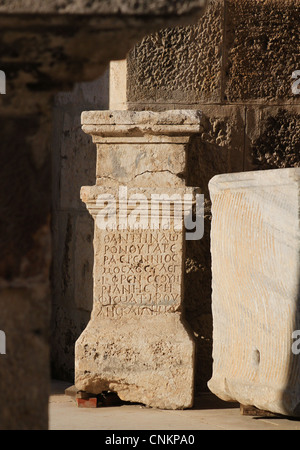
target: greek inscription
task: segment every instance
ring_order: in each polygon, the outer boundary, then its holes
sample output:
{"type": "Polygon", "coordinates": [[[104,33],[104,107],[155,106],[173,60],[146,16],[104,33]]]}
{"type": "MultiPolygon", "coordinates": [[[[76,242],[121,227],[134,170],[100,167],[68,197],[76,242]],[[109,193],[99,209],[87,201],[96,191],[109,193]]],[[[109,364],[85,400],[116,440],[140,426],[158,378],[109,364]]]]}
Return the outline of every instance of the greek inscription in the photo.
{"type": "Polygon", "coordinates": [[[180,306],[182,277],[181,273],[182,269],[180,262],[182,241],[181,234],[175,231],[169,231],[164,233],[147,230],[139,233],[118,231],[107,233],[103,236],[102,252],[98,259],[99,266],[96,299],[102,306],[99,311],[104,315],[110,317],[132,313],[139,315],[165,312],[177,310],[180,306]]]}

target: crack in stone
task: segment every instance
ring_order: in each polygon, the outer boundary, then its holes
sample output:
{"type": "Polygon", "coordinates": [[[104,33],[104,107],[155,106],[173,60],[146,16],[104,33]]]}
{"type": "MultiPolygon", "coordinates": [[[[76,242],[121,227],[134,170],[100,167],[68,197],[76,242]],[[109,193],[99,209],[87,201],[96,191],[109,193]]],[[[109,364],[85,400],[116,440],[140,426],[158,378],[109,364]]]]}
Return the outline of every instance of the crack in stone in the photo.
{"type": "Polygon", "coordinates": [[[155,171],[147,170],[136,175],[134,177],[132,180],[147,173],[153,174],[158,173],[164,173],[166,172],[171,174],[172,175],[179,176],[179,174],[173,172],[167,169],[163,169],[165,170],[157,170],[155,171]]]}
{"type": "MultiPolygon", "coordinates": [[[[151,174],[162,173],[169,173],[179,178],[183,178],[183,174],[181,173],[175,173],[167,169],[163,170],[157,170],[155,171],[147,170],[143,172],[137,174],[132,178],[131,178],[128,180],[127,180],[123,182],[129,183],[131,182],[137,178],[147,173],[151,174]]],[[[105,179],[115,181],[121,181],[116,178],[106,175],[102,175],[104,176],[99,177],[99,179],[105,179]]]]}

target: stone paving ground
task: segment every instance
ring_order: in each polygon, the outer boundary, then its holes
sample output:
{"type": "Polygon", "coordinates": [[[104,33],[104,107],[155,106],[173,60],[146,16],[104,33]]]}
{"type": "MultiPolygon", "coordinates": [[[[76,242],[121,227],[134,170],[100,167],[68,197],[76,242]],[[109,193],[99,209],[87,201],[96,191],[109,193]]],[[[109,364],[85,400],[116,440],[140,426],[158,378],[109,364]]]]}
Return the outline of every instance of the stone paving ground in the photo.
{"type": "Polygon", "coordinates": [[[171,430],[175,431],[186,430],[300,430],[300,420],[283,417],[254,417],[241,415],[239,405],[221,401],[209,393],[202,394],[197,400],[194,408],[190,410],[179,411],[161,410],[148,408],[138,405],[127,405],[90,409],[78,408],[72,398],[64,394],[64,390],[69,387],[70,383],[54,380],[49,401],[49,430],[105,430],[109,431],[116,430],[171,430]]]}

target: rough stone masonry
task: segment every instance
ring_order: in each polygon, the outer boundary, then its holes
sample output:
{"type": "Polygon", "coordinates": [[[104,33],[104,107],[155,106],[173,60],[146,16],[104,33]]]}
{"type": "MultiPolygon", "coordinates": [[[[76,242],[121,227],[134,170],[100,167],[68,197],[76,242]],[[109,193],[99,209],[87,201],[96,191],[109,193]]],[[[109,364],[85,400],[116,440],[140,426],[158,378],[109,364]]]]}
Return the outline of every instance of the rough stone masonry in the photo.
{"type": "Polygon", "coordinates": [[[184,196],[190,194],[190,209],[195,197],[194,188],[185,187],[185,152],[191,135],[198,133],[200,128],[200,113],[196,111],[135,112],[125,111],[102,111],[82,113],[83,130],[93,136],[93,141],[97,143],[97,185],[82,188],[81,197],[95,221],[94,248],[94,304],[90,322],[76,343],[75,360],[75,384],[77,389],[95,394],[105,391],[116,391],[121,399],[164,409],[181,409],[191,407],[193,403],[194,383],[194,342],[184,321],[183,306],[183,270],[185,239],[183,215],[177,222],[167,214],[165,196],[174,197],[169,207],[182,213],[184,196]],[[100,226],[105,201],[119,198],[115,213],[116,227],[100,226]],[[140,199],[138,211],[144,226],[135,230],[127,224],[122,227],[120,222],[131,218],[137,204],[131,199],[140,199]],[[130,201],[121,201],[119,193],[125,191],[130,201]],[[148,202],[156,194],[156,204],[148,202]],[[155,227],[150,226],[149,217],[153,222],[155,227]]]}

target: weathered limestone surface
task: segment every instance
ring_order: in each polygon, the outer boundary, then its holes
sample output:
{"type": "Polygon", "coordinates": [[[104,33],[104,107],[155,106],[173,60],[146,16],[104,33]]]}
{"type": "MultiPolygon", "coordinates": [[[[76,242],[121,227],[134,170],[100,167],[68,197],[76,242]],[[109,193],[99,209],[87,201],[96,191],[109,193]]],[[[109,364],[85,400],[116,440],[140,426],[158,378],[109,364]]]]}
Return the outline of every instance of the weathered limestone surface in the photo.
{"type": "Polygon", "coordinates": [[[171,210],[175,210],[179,204],[182,212],[182,203],[185,194],[191,194],[191,208],[195,192],[193,188],[187,188],[184,183],[185,165],[185,152],[190,136],[200,131],[200,113],[196,111],[167,111],[162,113],[123,111],[101,111],[82,113],[83,130],[93,136],[93,141],[97,143],[97,182],[95,186],[82,188],[81,197],[95,221],[94,250],[94,304],[90,322],[76,343],[75,356],[75,382],[77,389],[95,393],[110,390],[117,392],[121,399],[166,409],[181,409],[191,407],[193,403],[194,383],[194,342],[184,322],[183,305],[183,266],[185,246],[185,238],[182,215],[179,223],[174,221],[168,226],[166,210],[162,207],[150,216],[159,220],[159,228],[151,228],[147,221],[143,229],[134,229],[128,225],[122,227],[120,220],[129,219],[134,209],[130,201],[121,202],[120,189],[126,187],[128,200],[134,195],[144,196],[145,201],[139,205],[140,220],[149,220],[151,194],[177,196],[171,203],[171,210]],[[117,200],[116,215],[118,227],[114,229],[104,228],[99,225],[103,208],[98,197],[102,195],[110,195],[117,200]],[[124,202],[128,210],[124,212],[124,202]]]}
{"type": "Polygon", "coordinates": [[[213,290],[213,375],[209,383],[210,390],[224,400],[235,400],[245,405],[252,405],[260,409],[287,415],[300,415],[300,357],[292,352],[292,332],[300,328],[299,301],[299,202],[300,168],[250,172],[215,176],[209,184],[212,201],[212,226],[211,239],[213,290]]]}
{"type": "MultiPolygon", "coordinates": [[[[112,231],[102,230],[97,227],[97,215],[101,209],[94,205],[95,197],[105,191],[101,186],[82,189],[82,196],[95,220],[95,230],[94,247],[95,254],[94,277],[94,307],[89,325],[76,343],[75,382],[78,389],[94,393],[110,390],[116,391],[123,400],[145,403],[150,406],[169,409],[192,407],[194,383],[194,344],[181,320],[182,285],[182,257],[184,249],[183,232],[172,230],[159,231],[147,230],[118,230],[112,231]]],[[[144,195],[153,191],[143,189],[144,195]]],[[[129,196],[138,189],[129,190],[129,196]]],[[[116,194],[116,189],[109,189],[111,193],[116,194]]]]}
{"type": "Polygon", "coordinates": [[[93,136],[93,142],[97,144],[98,153],[96,175],[98,185],[109,185],[121,183],[139,187],[156,186],[167,186],[172,187],[185,185],[184,177],[186,176],[186,154],[191,135],[199,133],[200,129],[200,119],[201,115],[198,110],[190,111],[179,111],[173,110],[159,113],[150,111],[112,111],[86,112],[82,113],[83,130],[93,136]]]}

